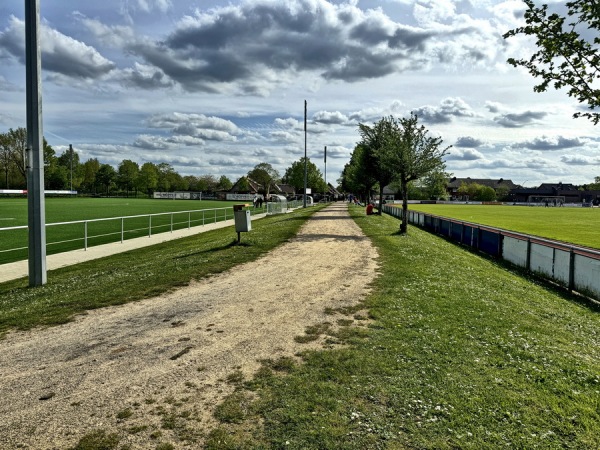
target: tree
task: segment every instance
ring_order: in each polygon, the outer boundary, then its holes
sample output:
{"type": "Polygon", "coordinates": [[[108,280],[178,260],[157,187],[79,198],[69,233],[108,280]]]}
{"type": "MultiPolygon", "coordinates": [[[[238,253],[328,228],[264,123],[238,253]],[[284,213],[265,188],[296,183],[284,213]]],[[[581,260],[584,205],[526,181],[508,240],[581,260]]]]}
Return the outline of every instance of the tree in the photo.
{"type": "Polygon", "coordinates": [[[594,183],[589,184],[587,187],[588,190],[600,190],[600,175],[599,177],[595,177],[594,183]]]}
{"type": "MultiPolygon", "coordinates": [[[[56,157],[56,153],[52,147],[43,138],[43,142],[44,150],[43,148],[44,156],[44,184],[45,188],[51,189],[50,184],[50,180],[53,176],[54,171],[58,168],[58,158],[56,157]]],[[[59,188],[64,190],[64,185],[59,188]]]]}
{"type": "Polygon", "coordinates": [[[162,192],[168,192],[174,190],[173,183],[173,176],[175,173],[174,168],[170,164],[162,162],[156,166],[157,170],[158,178],[157,185],[157,189],[162,192]]]}
{"type": "Polygon", "coordinates": [[[99,169],[96,175],[97,180],[101,185],[105,187],[106,191],[105,191],[107,196],[109,195],[110,189],[113,185],[116,178],[117,174],[115,170],[111,165],[107,164],[102,164],[99,169]]]}
{"type": "Polygon", "coordinates": [[[83,178],[81,174],[81,168],[79,156],[77,152],[70,145],[58,158],[57,162],[58,166],[61,166],[65,168],[68,174],[68,178],[69,182],[64,186],[70,189],[78,189],[81,185],[83,178]]]}
{"type": "Polygon", "coordinates": [[[231,181],[227,176],[223,175],[219,178],[219,180],[216,189],[219,191],[227,191],[231,189],[233,185],[231,181]]]}
{"type": "Polygon", "coordinates": [[[436,200],[441,199],[447,199],[448,195],[447,190],[447,185],[448,181],[452,175],[446,172],[441,168],[439,168],[426,175],[422,181],[428,199],[436,200]]]}
{"type": "Polygon", "coordinates": [[[157,188],[158,184],[158,170],[155,164],[150,162],[146,162],[141,166],[136,182],[137,188],[142,191],[147,193],[150,196],[155,189],[157,188]]]}
{"type": "Polygon", "coordinates": [[[214,192],[217,188],[218,183],[214,175],[203,175],[198,178],[198,182],[199,190],[203,192],[214,192]]]}
{"type": "Polygon", "coordinates": [[[119,164],[118,169],[117,182],[121,188],[126,190],[126,195],[128,196],[130,190],[136,186],[136,181],[140,171],[139,166],[137,163],[131,160],[124,160],[119,164]]]}
{"type": "MultiPolygon", "coordinates": [[[[0,166],[4,174],[4,182],[7,189],[9,186],[26,188],[27,182],[26,152],[27,150],[27,133],[26,129],[21,127],[14,130],[10,128],[8,132],[0,134],[0,166]]],[[[45,166],[44,172],[46,177],[50,171],[51,173],[56,163],[55,153],[44,137],[43,142],[43,150],[45,166]]]]}
{"type": "MultiPolygon", "coordinates": [[[[368,159],[367,170],[371,171],[374,178],[379,185],[379,192],[380,206],[383,201],[383,189],[393,180],[395,175],[392,167],[385,164],[385,159],[381,157],[385,151],[386,139],[390,132],[391,122],[383,119],[376,123],[371,127],[359,123],[359,130],[362,137],[362,144],[366,153],[364,157],[368,159]]],[[[378,215],[382,214],[381,205],[378,209],[378,215]]]]}
{"type": "Polygon", "coordinates": [[[4,132],[0,136],[0,166],[5,175],[5,188],[8,189],[9,187],[9,174],[11,170],[11,154],[8,137],[4,132]]]}
{"type": "MultiPolygon", "coordinates": [[[[296,191],[303,191],[304,187],[304,171],[305,159],[303,156],[300,160],[293,162],[291,166],[287,168],[282,179],[283,183],[293,186],[296,191]]],[[[306,161],[307,183],[307,187],[311,188],[315,192],[324,192],[327,188],[322,174],[316,165],[307,158],[306,161]]]]}
{"type": "MultiPolygon", "coordinates": [[[[600,7],[597,0],[576,0],[566,2],[566,17],[556,13],[549,14],[547,5],[536,7],[533,0],[523,0],[527,6],[525,14],[526,25],[504,33],[504,39],[519,35],[532,36],[536,38],[537,51],[528,59],[508,58],[508,64],[525,67],[533,77],[541,78],[542,82],[534,87],[534,92],[545,92],[550,84],[556,89],[567,87],[567,94],[592,110],[600,106],[600,88],[597,83],[600,78],[600,7]]],[[[573,117],[586,117],[596,125],[600,120],[600,112],[576,112],[573,117]]]]}
{"type": "Polygon", "coordinates": [[[8,153],[11,163],[16,170],[21,174],[22,178],[21,184],[26,186],[27,178],[27,173],[25,160],[26,156],[25,155],[27,147],[27,132],[25,128],[20,127],[15,130],[11,128],[5,135],[4,144],[8,149],[8,153]]]}
{"type": "Polygon", "coordinates": [[[403,212],[400,233],[405,234],[408,228],[408,183],[423,177],[436,170],[443,170],[444,166],[443,157],[449,148],[440,149],[443,140],[439,137],[427,137],[428,131],[423,125],[419,126],[417,116],[411,112],[410,118],[402,118],[398,120],[392,116],[382,119],[389,122],[389,126],[381,127],[385,134],[383,147],[378,156],[381,164],[385,164],[395,173],[401,185],[403,200],[402,208],[403,212]]]}
{"type": "Polygon", "coordinates": [[[248,174],[249,178],[255,181],[263,186],[263,193],[267,198],[271,190],[280,179],[280,175],[270,164],[266,163],[258,163],[248,174]]]}
{"type": "Polygon", "coordinates": [[[465,183],[463,181],[457,190],[457,193],[463,196],[468,196],[468,199],[476,201],[495,201],[497,197],[496,191],[492,187],[479,184],[474,182],[472,183],[465,183]]]}
{"type": "Polygon", "coordinates": [[[97,182],[96,177],[99,170],[100,166],[98,159],[94,158],[92,159],[88,159],[82,166],[82,176],[83,174],[82,186],[85,191],[95,194],[96,190],[97,182]]]}
{"type": "Polygon", "coordinates": [[[371,169],[372,165],[372,154],[362,145],[358,143],[351,155],[350,161],[345,166],[342,173],[342,179],[341,186],[343,191],[352,193],[366,199],[369,195],[372,188],[377,182],[371,169]]]}

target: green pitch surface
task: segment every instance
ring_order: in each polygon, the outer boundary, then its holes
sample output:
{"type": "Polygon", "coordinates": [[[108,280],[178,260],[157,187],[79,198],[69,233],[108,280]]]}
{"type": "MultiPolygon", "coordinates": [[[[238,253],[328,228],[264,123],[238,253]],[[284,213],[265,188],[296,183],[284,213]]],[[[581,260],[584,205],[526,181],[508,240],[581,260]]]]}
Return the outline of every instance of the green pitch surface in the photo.
{"type": "MultiPolygon", "coordinates": [[[[153,234],[170,231],[173,221],[173,230],[224,220],[226,212],[229,219],[233,218],[232,205],[240,202],[200,200],[177,200],[110,198],[47,198],[45,202],[46,216],[46,224],[108,218],[178,212],[172,215],[153,216],[150,223],[148,217],[124,219],[124,239],[148,235],[151,224],[153,234]],[[214,211],[188,213],[188,211],[211,210],[214,211]],[[213,210],[217,208],[227,208],[220,210],[213,210]]],[[[82,222],[70,225],[46,226],[47,254],[84,248],[85,226],[82,222]]],[[[0,231],[0,264],[27,258],[28,235],[26,230],[0,231]]],[[[27,210],[27,199],[0,198],[0,228],[23,226],[28,225],[27,210]]],[[[120,241],[121,237],[121,220],[109,220],[87,223],[88,246],[120,241]]]]}
{"type": "Polygon", "coordinates": [[[547,207],[536,207],[497,205],[458,205],[436,204],[409,204],[409,210],[420,211],[431,214],[523,233],[584,246],[600,249],[600,208],[547,207]]]}

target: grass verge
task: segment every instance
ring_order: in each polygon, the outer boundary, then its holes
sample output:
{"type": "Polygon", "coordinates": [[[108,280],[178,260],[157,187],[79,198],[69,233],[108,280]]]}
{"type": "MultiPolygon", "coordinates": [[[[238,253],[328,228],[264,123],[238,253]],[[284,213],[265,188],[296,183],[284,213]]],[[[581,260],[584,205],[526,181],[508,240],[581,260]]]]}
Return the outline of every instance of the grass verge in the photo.
{"type": "Polygon", "coordinates": [[[49,272],[47,285],[30,289],[26,278],[0,284],[0,337],[10,329],[28,330],[33,327],[59,324],[69,321],[76,315],[92,309],[125,303],[157,295],[186,284],[193,280],[224,271],[238,264],[253,260],[294,236],[300,227],[319,207],[300,209],[290,214],[270,216],[254,222],[252,231],[244,234],[241,244],[237,245],[237,236],[233,229],[219,229],[197,235],[64,268],[49,272]]]}
{"type": "Polygon", "coordinates": [[[243,413],[210,433],[206,448],[385,449],[487,449],[508,448],[581,449],[600,448],[600,317],[597,311],[578,302],[575,298],[510,271],[503,266],[411,226],[408,236],[397,236],[398,221],[390,217],[368,216],[351,209],[355,219],[377,247],[381,258],[381,274],[366,302],[371,320],[367,333],[346,342],[350,344],[341,349],[304,353],[304,364],[288,367],[284,375],[265,367],[244,388],[255,391],[257,398],[251,405],[240,391],[224,405],[243,404],[243,413]]]}

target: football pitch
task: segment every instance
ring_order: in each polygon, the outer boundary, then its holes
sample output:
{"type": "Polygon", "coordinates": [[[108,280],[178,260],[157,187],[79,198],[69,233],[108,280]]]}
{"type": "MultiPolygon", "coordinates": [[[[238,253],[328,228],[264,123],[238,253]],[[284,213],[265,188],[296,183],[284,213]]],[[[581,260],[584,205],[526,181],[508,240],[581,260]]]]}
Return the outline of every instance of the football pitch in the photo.
{"type": "MultiPolygon", "coordinates": [[[[88,236],[87,246],[120,241],[122,237],[126,239],[204,224],[233,218],[232,205],[242,203],[229,201],[194,200],[139,199],[130,198],[47,198],[45,202],[46,216],[46,224],[135,216],[146,216],[126,219],[122,221],[117,219],[46,227],[47,254],[85,248],[84,236],[88,236]],[[148,214],[161,214],[150,219],[148,214]],[[208,210],[209,211],[188,213],[188,211],[208,210]]],[[[27,258],[28,234],[26,228],[17,230],[0,231],[0,264],[27,258]]],[[[19,198],[2,198],[0,202],[0,228],[24,226],[28,225],[27,199],[19,198]]]]}
{"type": "Polygon", "coordinates": [[[420,211],[434,215],[441,216],[522,233],[593,248],[600,249],[600,208],[546,207],[537,207],[498,205],[485,205],[409,204],[409,210],[420,211]]]}

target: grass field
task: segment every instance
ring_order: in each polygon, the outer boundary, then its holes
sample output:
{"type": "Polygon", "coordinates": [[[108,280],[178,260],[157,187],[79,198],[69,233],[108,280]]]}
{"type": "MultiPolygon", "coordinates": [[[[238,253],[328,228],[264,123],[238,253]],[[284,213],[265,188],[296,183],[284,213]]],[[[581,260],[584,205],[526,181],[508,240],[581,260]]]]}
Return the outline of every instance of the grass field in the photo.
{"type": "Polygon", "coordinates": [[[600,249],[600,208],[562,208],[556,207],[552,208],[536,207],[484,205],[411,204],[408,209],[480,224],[571,243],[593,248],[600,249]]]}
{"type": "MultiPolygon", "coordinates": [[[[350,326],[366,320],[349,310],[329,312],[342,327],[327,339],[345,345],[332,350],[302,352],[302,365],[288,359],[267,361],[252,380],[230,377],[238,390],[216,410],[221,425],[208,434],[207,449],[447,449],[582,449],[600,448],[600,314],[595,308],[579,303],[577,298],[515,273],[489,259],[463,249],[413,226],[405,237],[397,235],[398,220],[388,216],[365,216],[362,208],[351,208],[351,214],[380,252],[380,274],[362,308],[369,308],[368,327],[350,326]]],[[[232,245],[231,232],[220,230],[54,271],[46,286],[30,289],[25,279],[0,284],[0,334],[14,328],[25,329],[64,322],[87,309],[123,303],[155,295],[242,262],[248,261],[289,239],[312,212],[313,208],[259,220],[244,246],[232,245]]],[[[76,448],[119,449],[130,431],[124,421],[109,445],[76,448]]],[[[112,430],[99,429],[96,436],[113,436],[112,430]]],[[[183,435],[172,442],[172,448],[185,443],[183,435]]],[[[198,422],[189,419],[185,426],[199,427],[198,422]]],[[[148,429],[144,433],[158,433],[162,430],[148,429]]]]}
{"type": "MultiPolygon", "coordinates": [[[[211,433],[210,449],[248,448],[331,449],[583,449],[600,448],[600,317],[598,311],[578,303],[575,298],[511,272],[493,261],[463,249],[422,230],[410,226],[408,236],[397,235],[398,221],[388,216],[365,216],[363,210],[351,208],[356,220],[380,252],[381,272],[366,303],[372,322],[367,329],[348,327],[328,338],[346,344],[342,349],[303,353],[303,365],[276,360],[266,365],[253,380],[239,383],[239,390],[221,405],[218,414],[223,424],[211,433]]],[[[359,321],[349,310],[345,323],[359,321]]],[[[331,321],[340,321],[338,312],[332,312],[331,321]]]]}
{"type": "MultiPolygon", "coordinates": [[[[48,198],[45,203],[46,211],[46,224],[105,218],[154,214],[169,212],[182,212],[173,216],[173,229],[187,228],[189,223],[193,226],[225,219],[225,214],[232,219],[232,205],[239,202],[216,201],[204,200],[200,201],[112,198],[48,198]],[[186,213],[182,211],[214,209],[215,208],[227,208],[229,209],[208,213],[186,213]]],[[[46,228],[47,254],[84,248],[85,225],[80,223],[70,225],[50,226],[46,228]]],[[[0,231],[0,264],[27,258],[28,233],[24,230],[0,231]],[[21,249],[8,251],[17,248],[21,249]]],[[[0,199],[0,228],[20,226],[28,224],[26,199],[10,199],[0,199]]],[[[121,240],[121,220],[89,222],[87,232],[89,239],[88,246],[121,240]]],[[[124,220],[124,239],[148,235],[150,223],[148,217],[124,220]]],[[[153,216],[151,224],[153,234],[171,230],[171,215],[153,216]]]]}

